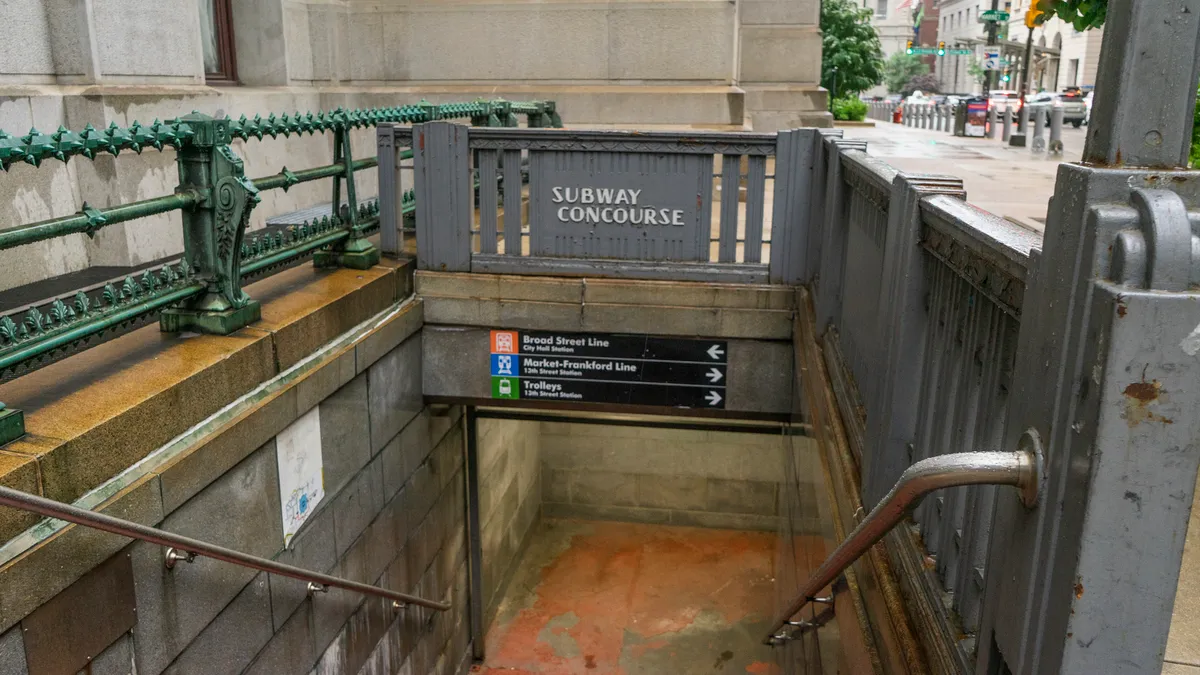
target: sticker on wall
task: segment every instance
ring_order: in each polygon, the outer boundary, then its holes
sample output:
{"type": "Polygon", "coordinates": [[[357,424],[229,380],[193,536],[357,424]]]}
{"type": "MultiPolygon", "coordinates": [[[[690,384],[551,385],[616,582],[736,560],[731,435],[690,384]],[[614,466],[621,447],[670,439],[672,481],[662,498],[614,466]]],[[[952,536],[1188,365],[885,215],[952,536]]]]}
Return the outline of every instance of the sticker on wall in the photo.
{"type": "Polygon", "coordinates": [[[278,434],[276,443],[285,548],[290,545],[291,540],[324,497],[319,408],[315,407],[278,434]]]}

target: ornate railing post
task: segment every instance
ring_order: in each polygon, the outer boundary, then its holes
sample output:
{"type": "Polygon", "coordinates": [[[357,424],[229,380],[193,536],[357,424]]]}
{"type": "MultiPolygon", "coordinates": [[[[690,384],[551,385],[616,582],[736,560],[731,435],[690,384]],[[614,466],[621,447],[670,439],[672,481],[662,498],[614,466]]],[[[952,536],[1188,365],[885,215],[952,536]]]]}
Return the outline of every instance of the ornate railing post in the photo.
{"type": "Polygon", "coordinates": [[[25,432],[23,411],[12,409],[8,409],[3,402],[0,402],[0,446],[20,438],[25,432]]]}
{"type": "Polygon", "coordinates": [[[1046,490],[1034,511],[998,494],[989,565],[986,596],[980,635],[978,673],[1010,672],[1016,675],[1156,674],[1161,673],[1185,544],[1200,465],[1200,234],[1192,225],[1200,208],[1200,172],[1187,170],[1197,82],[1200,77],[1200,0],[1159,1],[1109,0],[1093,113],[1082,164],[1061,164],[1046,226],[1043,251],[1034,265],[1024,300],[1004,449],[1039,445],[1045,454],[1046,490]]]}
{"type": "Polygon", "coordinates": [[[332,113],[334,138],[333,162],[344,166],[342,173],[333,178],[332,199],[333,219],[343,227],[349,227],[349,236],[331,250],[317,252],[314,256],[314,265],[318,267],[346,267],[356,269],[369,269],[381,260],[381,251],[367,239],[360,222],[356,195],[350,132],[352,126],[346,112],[341,107],[332,113]],[[341,205],[341,181],[345,181],[347,203],[344,209],[341,205]]]}
{"type": "Polygon", "coordinates": [[[244,232],[253,208],[259,202],[258,189],[245,177],[243,161],[230,149],[229,119],[217,120],[198,112],[181,118],[195,131],[191,141],[179,150],[177,162],[181,181],[175,192],[196,191],[204,196],[197,207],[182,212],[184,231],[184,260],[208,286],[203,294],[180,307],[164,310],[160,317],[160,328],[167,332],[191,331],[215,334],[228,334],[260,319],[260,304],[246,296],[241,287],[240,254],[244,232]]]}

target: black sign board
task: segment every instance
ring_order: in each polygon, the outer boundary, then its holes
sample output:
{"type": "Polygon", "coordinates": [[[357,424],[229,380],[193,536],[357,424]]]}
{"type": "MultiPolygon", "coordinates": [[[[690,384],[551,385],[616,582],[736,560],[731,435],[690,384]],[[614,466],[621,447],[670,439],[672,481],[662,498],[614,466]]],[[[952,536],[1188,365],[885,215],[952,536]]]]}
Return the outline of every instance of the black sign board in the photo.
{"type": "Polygon", "coordinates": [[[727,376],[727,345],[724,341],[664,338],[648,336],[493,330],[491,334],[491,388],[492,398],[627,404],[631,405],[721,409],[725,407],[727,376]]]}

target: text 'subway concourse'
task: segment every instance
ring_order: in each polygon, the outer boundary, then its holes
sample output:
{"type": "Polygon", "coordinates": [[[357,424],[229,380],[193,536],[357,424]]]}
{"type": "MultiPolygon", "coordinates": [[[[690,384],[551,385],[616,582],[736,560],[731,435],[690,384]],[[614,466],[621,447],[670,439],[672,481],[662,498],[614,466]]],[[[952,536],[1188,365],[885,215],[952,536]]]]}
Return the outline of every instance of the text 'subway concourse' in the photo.
{"type": "Polygon", "coordinates": [[[724,341],[661,338],[648,336],[493,330],[491,334],[491,396],[500,399],[531,399],[570,402],[587,402],[696,408],[725,408],[728,347],[724,341]]]}

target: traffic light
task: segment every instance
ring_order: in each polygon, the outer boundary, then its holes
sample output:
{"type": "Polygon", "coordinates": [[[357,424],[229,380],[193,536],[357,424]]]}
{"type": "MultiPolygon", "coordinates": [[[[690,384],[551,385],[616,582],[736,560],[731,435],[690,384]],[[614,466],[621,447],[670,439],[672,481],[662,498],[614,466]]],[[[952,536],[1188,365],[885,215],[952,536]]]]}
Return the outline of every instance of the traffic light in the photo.
{"type": "Polygon", "coordinates": [[[907,43],[906,52],[909,56],[913,54],[914,46],[914,40],[908,40],[907,43]]]}
{"type": "Polygon", "coordinates": [[[938,45],[937,56],[945,56],[946,52],[946,41],[939,41],[938,45]]]}
{"type": "Polygon", "coordinates": [[[1007,83],[1011,81],[1011,76],[1009,73],[1005,72],[1001,77],[1001,81],[1005,83],[1007,83]]]}
{"type": "Polygon", "coordinates": [[[1032,29],[1043,24],[1045,21],[1045,12],[1035,6],[1026,12],[1025,19],[1025,23],[1026,27],[1032,29]]]}

